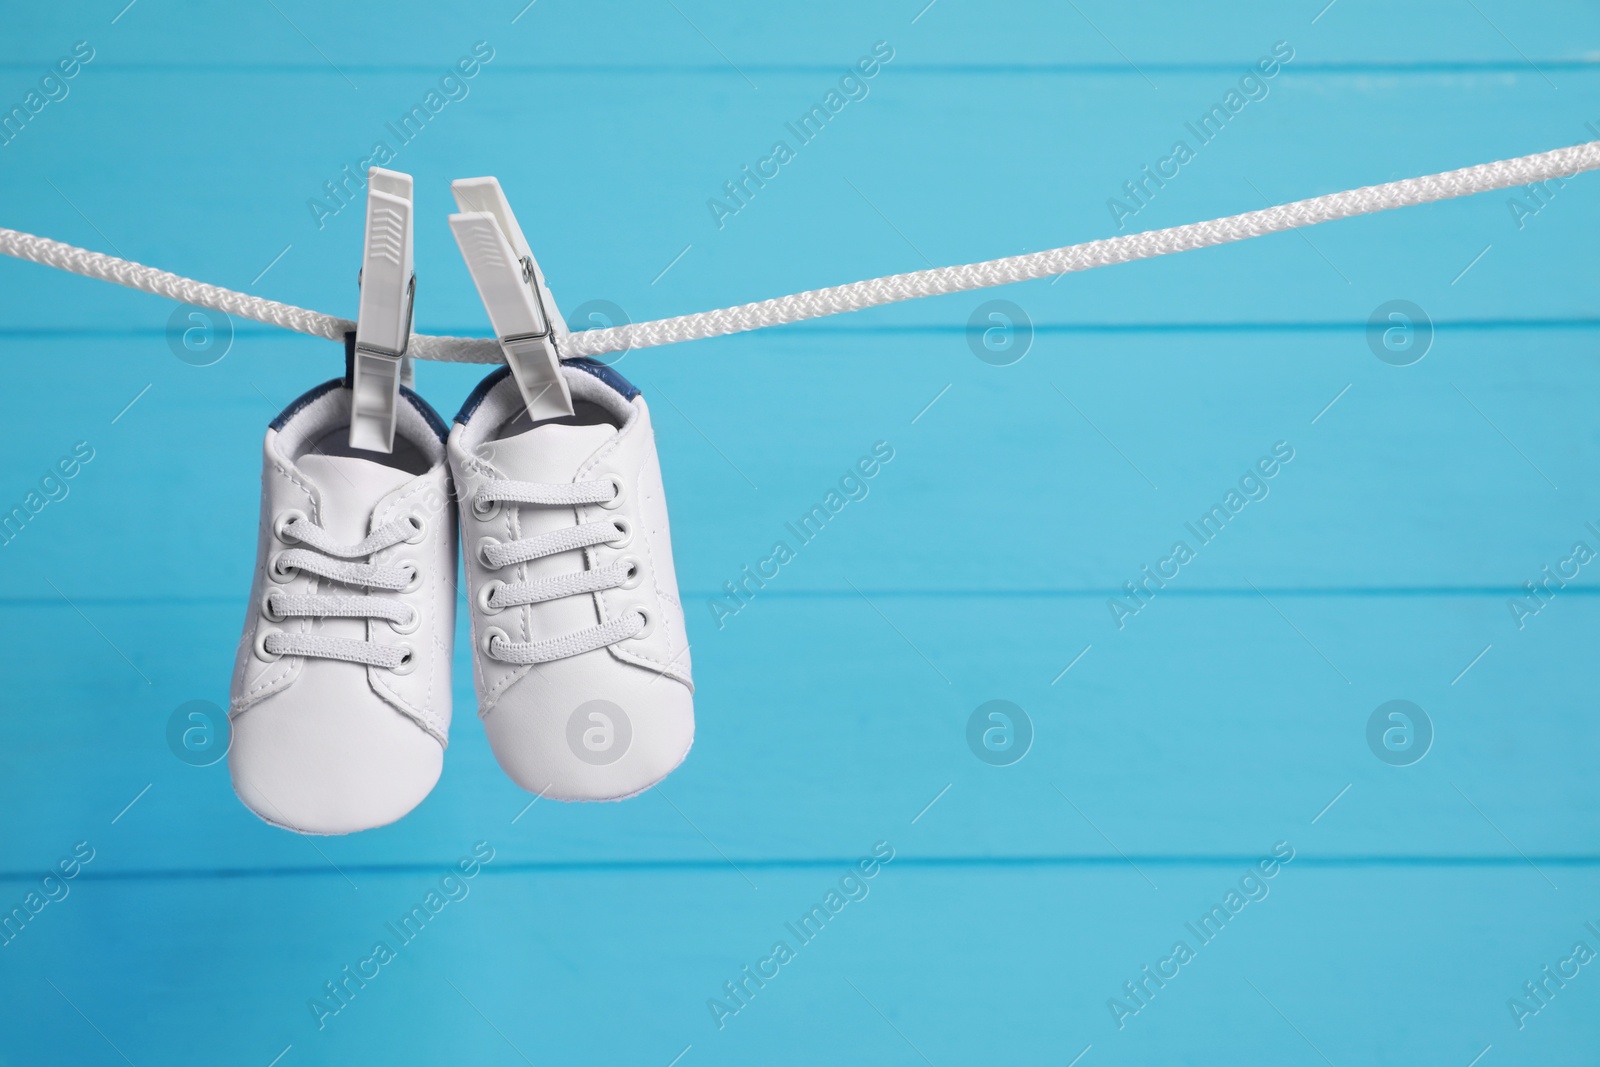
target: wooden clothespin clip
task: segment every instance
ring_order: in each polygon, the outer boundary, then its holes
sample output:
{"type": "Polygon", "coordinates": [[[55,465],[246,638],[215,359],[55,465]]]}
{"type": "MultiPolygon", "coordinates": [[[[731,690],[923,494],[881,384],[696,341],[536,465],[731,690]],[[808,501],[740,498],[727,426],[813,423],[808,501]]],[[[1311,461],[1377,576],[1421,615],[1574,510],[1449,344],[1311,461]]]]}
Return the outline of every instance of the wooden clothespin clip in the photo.
{"type": "Polygon", "coordinates": [[[366,223],[357,328],[351,368],[352,408],[349,443],[352,448],[388,453],[393,449],[400,385],[413,382],[412,362],[407,352],[413,317],[415,286],[413,250],[413,181],[409,175],[374,167],[369,170],[366,223]]]}
{"type": "Polygon", "coordinates": [[[451,215],[448,220],[531,417],[536,420],[574,414],[570,393],[560,370],[560,349],[567,334],[543,277],[496,177],[455,180],[451,188],[461,213],[451,215]]]}

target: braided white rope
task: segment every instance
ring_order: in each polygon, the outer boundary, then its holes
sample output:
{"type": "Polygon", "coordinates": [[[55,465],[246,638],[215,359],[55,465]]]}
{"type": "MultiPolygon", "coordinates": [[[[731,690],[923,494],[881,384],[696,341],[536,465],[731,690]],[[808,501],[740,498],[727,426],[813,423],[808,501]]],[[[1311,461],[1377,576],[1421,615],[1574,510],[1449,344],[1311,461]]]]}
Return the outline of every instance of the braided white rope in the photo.
{"type": "Polygon", "coordinates": [[[0,229],[0,253],[100,280],[104,280],[199,307],[207,307],[276,326],[337,341],[356,327],[353,322],[188,279],[165,271],[14,230],[0,229]]]}
{"type": "MultiPolygon", "coordinates": [[[[1600,140],[1567,148],[1436,174],[1350,190],[1208,221],[1105,239],[973,264],[925,270],[861,281],[697,314],[572,333],[563,347],[565,356],[589,356],[700,339],[848,312],[888,303],[990,287],[1191,250],[1401,207],[1455,198],[1600,169],[1600,140]]],[[[182,278],[171,273],[12,230],[0,229],[0,253],[335,341],[356,328],[353,322],[182,278]]],[[[417,358],[472,363],[504,362],[500,346],[494,339],[412,335],[409,352],[417,358]]]]}

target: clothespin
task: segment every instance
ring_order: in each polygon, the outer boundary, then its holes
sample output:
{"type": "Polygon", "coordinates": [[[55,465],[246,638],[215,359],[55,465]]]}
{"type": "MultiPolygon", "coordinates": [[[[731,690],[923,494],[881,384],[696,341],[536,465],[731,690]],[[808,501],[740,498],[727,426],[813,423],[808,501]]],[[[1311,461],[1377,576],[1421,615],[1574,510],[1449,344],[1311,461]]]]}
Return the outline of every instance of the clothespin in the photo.
{"type": "Polygon", "coordinates": [[[568,335],[543,277],[496,177],[455,180],[451,188],[461,213],[451,215],[448,220],[531,417],[536,420],[574,414],[569,390],[560,372],[560,347],[568,335]]]}
{"type": "Polygon", "coordinates": [[[411,176],[375,167],[369,169],[366,223],[357,328],[351,370],[352,408],[349,443],[352,448],[392,453],[400,384],[410,385],[415,377],[407,350],[412,327],[415,287],[413,251],[413,184],[411,176]]]}

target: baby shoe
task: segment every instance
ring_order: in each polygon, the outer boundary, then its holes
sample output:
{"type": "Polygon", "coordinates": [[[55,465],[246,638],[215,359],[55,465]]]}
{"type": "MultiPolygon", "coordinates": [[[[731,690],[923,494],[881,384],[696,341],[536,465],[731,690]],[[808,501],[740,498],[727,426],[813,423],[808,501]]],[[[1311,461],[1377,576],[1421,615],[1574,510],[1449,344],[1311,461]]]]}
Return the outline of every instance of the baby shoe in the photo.
{"type": "Polygon", "coordinates": [[[340,834],[383,825],[404,816],[426,796],[439,778],[451,712],[451,667],[455,598],[455,517],[445,456],[445,427],[439,416],[413,392],[402,387],[392,455],[348,448],[352,390],[339,378],[304,394],[272,422],[265,437],[261,516],[254,584],[232,682],[230,770],[237,795],[262,820],[304,834],[340,834]]]}
{"type": "Polygon", "coordinates": [[[662,779],[686,757],[694,730],[689,651],[674,570],[666,506],[649,411],[639,391],[603,363],[578,358],[561,364],[576,414],[531,422],[515,380],[504,367],[485,379],[467,400],[449,436],[449,456],[459,497],[479,710],[498,763],[521,787],[542,796],[565,800],[617,800],[636,794],[662,779]]]}

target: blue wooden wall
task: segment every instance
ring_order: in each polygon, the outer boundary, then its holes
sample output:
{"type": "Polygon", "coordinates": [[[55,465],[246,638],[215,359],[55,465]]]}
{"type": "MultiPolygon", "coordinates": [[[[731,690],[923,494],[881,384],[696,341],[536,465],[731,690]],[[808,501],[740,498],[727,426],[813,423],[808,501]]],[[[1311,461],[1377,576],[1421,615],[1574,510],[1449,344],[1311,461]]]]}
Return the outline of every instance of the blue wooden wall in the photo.
{"type": "MultiPolygon", "coordinates": [[[[400,824],[347,838],[306,840],[261,824],[233,798],[224,765],[190,766],[169,746],[169,720],[188,701],[224,704],[254,553],[261,433],[281,404],[341,368],[338,346],[237,320],[223,358],[178,357],[171,302],[18,262],[0,261],[1,511],[17,506],[82,441],[94,458],[0,550],[0,909],[21,905],[58,860],[77,872],[0,951],[0,1063],[297,1065],[345,1063],[722,1064],[1594,1064],[1600,1052],[1600,867],[1596,645],[1600,540],[1599,178],[1581,177],[1074,276],[625,356],[655,413],[699,688],[697,746],[665,785],[622,805],[533,805],[496,768],[475,714],[465,640],[457,640],[456,724],[439,788],[400,824]],[[878,441],[895,457],[796,559],[731,618],[711,604],[878,441]],[[387,930],[477,846],[494,857],[408,945],[387,930]],[[809,943],[787,930],[873,849],[892,856],[809,943]],[[1026,754],[969,745],[969,721],[989,700],[1011,701],[1026,754]],[[1208,544],[1188,531],[1277,448],[1273,477],[1244,480],[1241,508],[1208,544]],[[397,957],[321,1013],[310,1005],[383,940],[397,957]],[[1194,554],[1153,597],[1109,606],[1183,540],[1194,554]],[[1017,306],[1031,327],[981,343],[991,299],[1017,306]],[[782,940],[795,956],[760,988],[745,978],[782,940]],[[1218,904],[1230,917],[1219,934],[1190,929],[1218,904]]],[[[637,322],[888,273],[1046,248],[1600,139],[1600,9],[1574,0],[1357,0],[1183,4],[647,0],[351,4],[99,0],[83,5],[8,5],[0,38],[0,112],[44,99],[0,146],[0,223],[277,300],[354,317],[362,209],[325,191],[384,145],[418,185],[418,329],[484,335],[488,324],[445,225],[452,177],[499,175],[566,311],[606,300],[637,322]],[[735,201],[724,190],[782,140],[794,157],[735,201]],[[847,102],[807,144],[787,128],[838,89],[847,102]],[[404,143],[390,127],[434,90],[442,106],[404,143]],[[1190,129],[1234,92],[1238,108],[1208,141],[1190,129]],[[875,47],[890,57],[869,80],[840,82],[875,47]],[[477,47],[474,77],[447,77],[477,47]]],[[[483,370],[428,364],[418,388],[451,414],[483,370]]]]}

